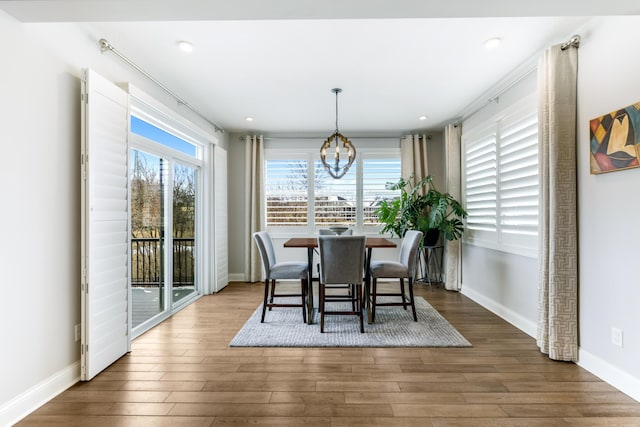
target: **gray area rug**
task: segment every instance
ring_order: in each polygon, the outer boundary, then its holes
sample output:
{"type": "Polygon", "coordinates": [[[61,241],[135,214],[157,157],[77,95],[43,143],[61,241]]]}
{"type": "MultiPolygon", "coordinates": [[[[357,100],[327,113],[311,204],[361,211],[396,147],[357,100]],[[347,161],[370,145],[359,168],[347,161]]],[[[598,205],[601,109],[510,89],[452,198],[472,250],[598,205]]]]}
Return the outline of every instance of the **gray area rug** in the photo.
{"type": "MultiPolygon", "coordinates": [[[[427,302],[421,297],[415,297],[418,322],[413,321],[410,306],[406,312],[402,307],[377,307],[375,324],[367,324],[365,319],[365,333],[360,333],[358,317],[337,315],[325,316],[325,332],[320,334],[319,315],[314,309],[314,322],[310,326],[302,322],[302,313],[300,308],[274,308],[266,314],[265,323],[260,323],[262,303],[255,311],[230,343],[230,347],[471,347],[470,343],[443,317],[427,302]]],[[[334,302],[331,309],[337,307],[334,302]]]]}

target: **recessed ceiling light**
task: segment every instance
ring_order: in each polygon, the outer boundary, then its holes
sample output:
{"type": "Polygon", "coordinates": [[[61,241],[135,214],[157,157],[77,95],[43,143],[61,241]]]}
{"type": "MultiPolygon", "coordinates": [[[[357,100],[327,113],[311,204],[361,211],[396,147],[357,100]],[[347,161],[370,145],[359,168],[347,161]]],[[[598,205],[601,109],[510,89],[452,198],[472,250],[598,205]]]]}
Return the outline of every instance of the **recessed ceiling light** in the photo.
{"type": "Polygon", "coordinates": [[[500,45],[502,40],[500,37],[494,37],[489,39],[484,42],[484,47],[487,49],[493,49],[500,45]]]}
{"type": "Polygon", "coordinates": [[[193,50],[193,46],[190,42],[186,41],[178,41],[177,43],[180,50],[181,50],[184,52],[192,52],[193,50]]]}
{"type": "Polygon", "coordinates": [[[250,116],[246,116],[248,117],[245,117],[245,119],[247,122],[251,122],[255,119],[254,118],[250,116]]]}
{"type": "Polygon", "coordinates": [[[427,120],[428,116],[424,115],[422,115],[417,118],[421,121],[423,121],[427,120]]]}

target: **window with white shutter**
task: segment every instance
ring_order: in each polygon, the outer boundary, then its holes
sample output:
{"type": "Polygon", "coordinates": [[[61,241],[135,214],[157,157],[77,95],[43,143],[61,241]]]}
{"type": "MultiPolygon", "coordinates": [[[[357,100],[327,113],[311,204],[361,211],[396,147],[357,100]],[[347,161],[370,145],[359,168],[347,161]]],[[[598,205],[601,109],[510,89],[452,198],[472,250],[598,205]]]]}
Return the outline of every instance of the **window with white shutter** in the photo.
{"type": "Polygon", "coordinates": [[[358,157],[345,176],[340,179],[334,179],[325,170],[318,158],[318,151],[315,147],[307,150],[297,150],[297,154],[287,149],[265,149],[265,188],[266,224],[269,230],[276,233],[298,233],[315,234],[317,229],[339,224],[351,227],[357,232],[377,233],[381,227],[374,212],[382,200],[397,197],[398,191],[387,190],[387,183],[399,181],[400,175],[400,149],[369,150],[359,147],[358,157]]]}
{"type": "Polygon", "coordinates": [[[464,238],[466,243],[524,255],[535,256],[537,249],[538,219],[538,133],[537,108],[534,96],[530,96],[503,110],[491,120],[486,121],[472,129],[463,129],[463,171],[464,204],[469,215],[466,221],[467,231],[464,238]]]}
{"type": "Polygon", "coordinates": [[[371,226],[380,224],[377,217],[374,212],[383,200],[391,200],[398,196],[399,192],[396,190],[391,190],[387,188],[389,183],[395,183],[401,178],[401,166],[399,157],[377,156],[368,156],[363,161],[362,181],[363,219],[364,226],[371,226]]]}
{"type": "Polygon", "coordinates": [[[308,222],[308,166],[309,162],[305,159],[267,159],[265,163],[265,186],[266,208],[266,226],[306,226],[308,222]]]}
{"type": "Polygon", "coordinates": [[[320,160],[315,160],[314,165],[317,172],[314,184],[314,222],[316,226],[323,227],[327,227],[333,225],[342,225],[353,226],[356,222],[356,211],[357,207],[356,192],[356,188],[357,160],[343,177],[339,179],[333,179],[326,171],[323,167],[320,160]]]}

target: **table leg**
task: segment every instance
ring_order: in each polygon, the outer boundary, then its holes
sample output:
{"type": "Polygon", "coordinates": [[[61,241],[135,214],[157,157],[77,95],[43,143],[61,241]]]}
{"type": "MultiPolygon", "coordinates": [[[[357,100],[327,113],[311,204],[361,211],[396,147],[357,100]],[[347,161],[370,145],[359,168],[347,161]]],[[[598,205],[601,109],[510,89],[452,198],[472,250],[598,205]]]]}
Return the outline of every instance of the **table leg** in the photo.
{"type": "Polygon", "coordinates": [[[373,323],[372,320],[370,293],[371,278],[370,275],[370,264],[372,253],[372,248],[367,248],[365,260],[365,281],[363,289],[365,305],[365,309],[367,313],[367,323],[369,324],[373,323]]]}
{"type": "Polygon", "coordinates": [[[308,278],[307,301],[307,323],[312,325],[313,313],[313,267],[313,248],[308,248],[308,278]]]}

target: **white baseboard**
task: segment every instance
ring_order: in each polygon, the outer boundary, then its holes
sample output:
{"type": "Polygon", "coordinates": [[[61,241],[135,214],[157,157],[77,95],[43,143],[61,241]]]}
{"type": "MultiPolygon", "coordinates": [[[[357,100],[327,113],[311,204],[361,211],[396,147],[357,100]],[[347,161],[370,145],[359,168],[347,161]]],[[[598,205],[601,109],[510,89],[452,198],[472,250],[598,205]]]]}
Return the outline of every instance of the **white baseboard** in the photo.
{"type": "Polygon", "coordinates": [[[39,383],[7,402],[0,406],[0,426],[10,426],[16,423],[47,402],[76,383],[80,380],[80,360],[65,368],[39,383]]]}
{"type": "MultiPolygon", "coordinates": [[[[634,377],[603,360],[580,348],[578,353],[579,359],[577,365],[583,368],[632,398],[640,402],[640,379],[634,377]]],[[[461,291],[464,295],[508,322],[529,335],[535,339],[537,336],[537,325],[534,323],[493,300],[467,287],[463,287],[461,291]]]]}
{"type": "Polygon", "coordinates": [[[495,314],[513,325],[533,338],[537,338],[537,327],[536,323],[529,320],[501,304],[467,287],[463,286],[461,290],[461,293],[495,314]]]}
{"type": "Polygon", "coordinates": [[[578,365],[595,375],[640,403],[640,379],[632,376],[616,367],[581,348],[580,347],[578,356],[579,358],[578,365]]]}
{"type": "Polygon", "coordinates": [[[244,282],[246,281],[246,277],[244,273],[230,273],[228,277],[229,282],[244,282]]]}

